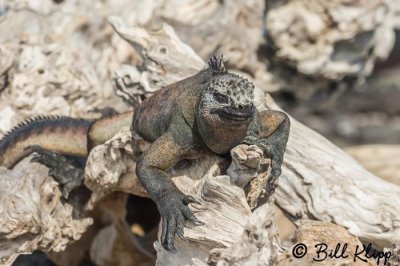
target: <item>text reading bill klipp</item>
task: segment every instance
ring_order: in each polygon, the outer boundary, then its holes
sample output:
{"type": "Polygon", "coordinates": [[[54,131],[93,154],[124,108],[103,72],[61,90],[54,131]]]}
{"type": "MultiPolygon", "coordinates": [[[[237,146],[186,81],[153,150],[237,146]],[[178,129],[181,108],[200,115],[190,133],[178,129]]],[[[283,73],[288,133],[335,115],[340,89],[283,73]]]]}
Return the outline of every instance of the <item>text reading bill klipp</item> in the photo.
{"type": "Polygon", "coordinates": [[[295,258],[303,258],[307,254],[312,255],[312,259],[317,262],[321,262],[329,258],[332,259],[344,259],[348,258],[353,259],[354,262],[360,262],[361,265],[363,262],[367,262],[369,258],[375,258],[377,265],[386,265],[389,259],[393,254],[389,252],[378,251],[372,248],[372,244],[370,243],[367,245],[357,245],[353,251],[353,249],[349,249],[349,245],[346,243],[339,243],[334,246],[329,246],[324,243],[319,243],[311,247],[309,247],[302,243],[298,243],[292,248],[292,253],[295,258]]]}

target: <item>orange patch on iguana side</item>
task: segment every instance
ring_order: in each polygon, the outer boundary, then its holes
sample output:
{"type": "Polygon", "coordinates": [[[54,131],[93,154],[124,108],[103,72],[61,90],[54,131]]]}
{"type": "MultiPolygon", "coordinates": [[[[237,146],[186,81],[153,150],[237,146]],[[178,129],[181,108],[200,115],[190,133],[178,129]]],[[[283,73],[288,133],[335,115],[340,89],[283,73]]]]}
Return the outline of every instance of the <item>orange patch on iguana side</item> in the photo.
{"type": "Polygon", "coordinates": [[[285,120],[285,116],[281,113],[274,111],[265,111],[260,113],[260,130],[259,137],[262,138],[266,138],[273,134],[279,126],[285,120]]]}

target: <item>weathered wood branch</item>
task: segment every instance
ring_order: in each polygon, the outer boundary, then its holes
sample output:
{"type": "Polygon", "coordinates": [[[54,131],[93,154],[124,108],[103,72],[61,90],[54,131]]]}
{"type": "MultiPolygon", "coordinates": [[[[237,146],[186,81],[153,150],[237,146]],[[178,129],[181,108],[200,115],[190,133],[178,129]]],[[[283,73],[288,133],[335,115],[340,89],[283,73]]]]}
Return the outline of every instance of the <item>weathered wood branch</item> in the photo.
{"type": "Polygon", "coordinates": [[[8,265],[21,253],[28,253],[38,249],[45,250],[51,250],[57,252],[63,251],[69,243],[80,238],[87,229],[93,222],[92,218],[75,216],[73,207],[71,205],[62,203],[60,199],[61,193],[56,182],[47,174],[48,171],[46,167],[35,163],[30,163],[30,158],[28,157],[11,170],[0,167],[0,199],[1,203],[0,214],[0,223],[1,227],[0,238],[0,263],[8,265]]]}
{"type": "Polygon", "coordinates": [[[371,172],[380,177],[386,180],[395,184],[400,185],[400,145],[362,145],[360,146],[346,148],[346,152],[352,156],[364,167],[371,172]]]}

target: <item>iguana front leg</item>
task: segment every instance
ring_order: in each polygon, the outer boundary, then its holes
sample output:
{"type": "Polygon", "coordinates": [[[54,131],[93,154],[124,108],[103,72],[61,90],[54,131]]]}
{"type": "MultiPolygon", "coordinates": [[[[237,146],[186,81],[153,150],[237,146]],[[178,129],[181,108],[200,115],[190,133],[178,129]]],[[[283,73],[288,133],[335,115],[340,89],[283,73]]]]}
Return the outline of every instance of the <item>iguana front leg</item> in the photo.
{"type": "Polygon", "coordinates": [[[280,176],[284,153],[286,149],[286,145],[288,140],[290,128],[290,121],[288,116],[284,112],[269,110],[263,111],[256,114],[250,127],[244,143],[249,144],[254,144],[261,148],[265,153],[267,157],[271,159],[271,174],[268,181],[269,189],[271,193],[275,189],[274,182],[280,176]]]}
{"type": "Polygon", "coordinates": [[[189,135],[183,133],[184,130],[178,133],[174,132],[185,136],[180,138],[172,132],[167,132],[156,140],[137,160],[136,173],[140,181],[148,193],[150,197],[156,204],[162,219],[162,227],[161,242],[164,247],[169,250],[175,250],[174,243],[175,233],[183,239],[183,228],[186,219],[198,225],[202,224],[194,215],[192,211],[189,209],[188,204],[198,202],[191,196],[187,196],[178,189],[171,180],[165,171],[177,164],[180,160],[193,157],[200,154],[193,146],[193,141],[189,135]]]}

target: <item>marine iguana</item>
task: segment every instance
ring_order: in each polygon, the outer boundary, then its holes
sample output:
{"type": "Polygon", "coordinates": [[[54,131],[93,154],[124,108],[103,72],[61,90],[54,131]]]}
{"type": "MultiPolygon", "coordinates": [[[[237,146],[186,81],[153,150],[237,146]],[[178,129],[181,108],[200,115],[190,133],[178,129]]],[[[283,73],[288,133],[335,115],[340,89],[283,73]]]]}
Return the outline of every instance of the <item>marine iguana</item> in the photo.
{"type": "Polygon", "coordinates": [[[168,250],[175,250],[174,243],[175,234],[183,238],[183,230],[186,219],[198,225],[201,224],[187,205],[191,203],[198,203],[192,196],[183,194],[173,183],[165,171],[174,166],[181,160],[202,157],[208,153],[225,154],[238,144],[254,144],[261,148],[271,160],[271,173],[268,183],[269,189],[274,190],[274,182],[281,172],[281,166],[288,138],[290,125],[288,116],[283,112],[269,110],[258,112],[253,104],[254,96],[254,85],[247,80],[226,70],[221,57],[213,57],[209,60],[207,68],[192,76],[161,89],[135,107],[134,112],[100,119],[96,121],[67,118],[40,118],[22,124],[8,134],[0,143],[0,164],[10,168],[32,151],[29,147],[39,146],[46,150],[74,156],[87,156],[92,147],[109,139],[123,126],[132,123],[132,129],[144,139],[152,143],[148,149],[137,159],[136,174],[151,198],[156,204],[162,218],[161,244],[168,250]]]}

